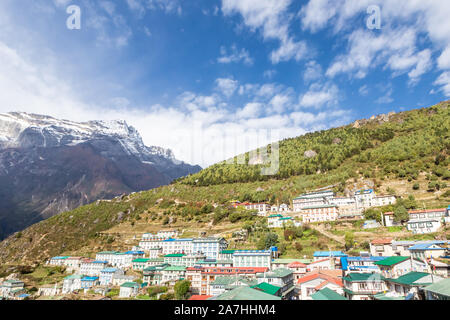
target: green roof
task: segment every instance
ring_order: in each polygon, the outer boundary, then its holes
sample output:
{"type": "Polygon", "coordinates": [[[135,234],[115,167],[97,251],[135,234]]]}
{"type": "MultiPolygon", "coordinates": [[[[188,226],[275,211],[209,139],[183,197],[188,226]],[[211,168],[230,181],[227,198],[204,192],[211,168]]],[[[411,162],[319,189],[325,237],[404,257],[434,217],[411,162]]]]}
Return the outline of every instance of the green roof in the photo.
{"type": "Polygon", "coordinates": [[[232,254],[237,250],[223,250],[219,252],[222,254],[232,254]]]}
{"type": "Polygon", "coordinates": [[[149,262],[163,262],[164,260],[164,258],[152,258],[147,261],[149,262]]]}
{"type": "Polygon", "coordinates": [[[186,255],[184,254],[168,254],[163,256],[165,257],[163,258],[172,257],[182,257],[186,255]]]}
{"type": "Polygon", "coordinates": [[[213,297],[207,300],[281,300],[281,297],[278,297],[246,286],[242,286],[229,291],[227,291],[220,295],[213,297]]]}
{"type": "Polygon", "coordinates": [[[265,282],[263,282],[255,286],[252,286],[252,288],[261,290],[262,291],[269,294],[274,295],[282,288],[265,282]]]}
{"type": "Polygon", "coordinates": [[[362,282],[374,280],[385,280],[385,278],[379,274],[365,273],[350,273],[346,275],[348,276],[343,277],[342,279],[349,282],[362,282]]]}
{"type": "Polygon", "coordinates": [[[132,260],[133,263],[140,263],[140,262],[144,263],[149,261],[151,259],[145,258],[140,258],[132,260]]]}
{"type": "Polygon", "coordinates": [[[432,292],[443,296],[450,297],[450,278],[446,278],[448,279],[444,279],[436,283],[430,285],[424,288],[424,290],[432,292]]]}
{"type": "Polygon", "coordinates": [[[288,275],[293,273],[293,271],[288,269],[280,268],[264,274],[258,274],[257,277],[262,278],[266,277],[267,278],[278,278],[288,276],[288,275]]]}
{"type": "Polygon", "coordinates": [[[424,285],[431,284],[431,282],[425,283],[415,282],[430,275],[429,273],[419,272],[410,272],[406,274],[399,277],[395,279],[387,279],[388,281],[400,284],[413,286],[411,285],[424,285]]]}
{"type": "Polygon", "coordinates": [[[311,298],[314,300],[348,300],[348,299],[334,291],[328,288],[323,288],[322,290],[318,291],[311,295],[311,298]]]}
{"type": "Polygon", "coordinates": [[[213,285],[228,285],[235,282],[236,280],[236,278],[231,276],[218,276],[220,277],[216,277],[216,279],[210,284],[213,285]]]}
{"type": "Polygon", "coordinates": [[[377,300],[405,300],[405,297],[393,297],[385,296],[387,295],[383,293],[380,293],[373,295],[374,299],[377,300]]]}
{"type": "Polygon", "coordinates": [[[273,214],[269,216],[268,217],[268,218],[283,217],[281,214],[273,214]]]}
{"type": "Polygon", "coordinates": [[[139,284],[135,282],[126,282],[122,284],[121,287],[126,287],[133,288],[138,287],[139,289],[139,284]]]}
{"type": "Polygon", "coordinates": [[[385,259],[378,261],[374,263],[375,265],[384,266],[392,266],[407,260],[411,258],[410,257],[394,256],[390,257],[388,257],[385,259]]]}
{"type": "Polygon", "coordinates": [[[165,268],[164,267],[164,271],[185,271],[186,269],[186,267],[182,266],[169,266],[165,268]]]}

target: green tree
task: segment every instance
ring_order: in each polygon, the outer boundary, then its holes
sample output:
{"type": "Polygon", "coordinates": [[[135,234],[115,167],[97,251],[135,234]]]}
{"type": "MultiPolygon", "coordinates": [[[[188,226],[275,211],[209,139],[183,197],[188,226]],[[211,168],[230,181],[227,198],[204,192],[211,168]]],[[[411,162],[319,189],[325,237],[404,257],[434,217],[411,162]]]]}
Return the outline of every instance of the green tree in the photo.
{"type": "Polygon", "coordinates": [[[409,215],[407,209],[402,205],[395,207],[393,214],[394,212],[394,221],[397,222],[403,222],[408,220],[409,219],[409,215]]]}
{"type": "Polygon", "coordinates": [[[352,233],[351,232],[347,232],[345,235],[345,249],[347,250],[351,250],[349,249],[353,248],[354,242],[354,237],[352,233]]]}
{"type": "Polygon", "coordinates": [[[190,281],[186,280],[181,280],[176,283],[174,287],[174,291],[175,297],[177,300],[181,300],[186,299],[191,285],[190,281]]]}
{"type": "Polygon", "coordinates": [[[278,235],[274,233],[270,232],[268,232],[261,237],[257,244],[258,250],[266,250],[270,248],[271,246],[275,246],[278,242],[278,235]]]}

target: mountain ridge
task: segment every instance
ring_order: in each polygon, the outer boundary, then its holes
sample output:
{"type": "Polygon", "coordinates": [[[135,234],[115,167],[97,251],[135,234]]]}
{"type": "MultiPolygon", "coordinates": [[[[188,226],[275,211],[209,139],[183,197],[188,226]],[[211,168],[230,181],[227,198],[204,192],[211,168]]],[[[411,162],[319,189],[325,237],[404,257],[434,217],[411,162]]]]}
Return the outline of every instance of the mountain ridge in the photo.
{"type": "Polygon", "coordinates": [[[192,166],[176,159],[171,149],[145,145],[138,131],[123,120],[78,122],[57,119],[49,116],[14,112],[0,115],[0,239],[33,223],[56,214],[76,208],[102,198],[111,198],[124,193],[146,190],[170,183],[174,179],[200,170],[200,166],[192,166]]]}

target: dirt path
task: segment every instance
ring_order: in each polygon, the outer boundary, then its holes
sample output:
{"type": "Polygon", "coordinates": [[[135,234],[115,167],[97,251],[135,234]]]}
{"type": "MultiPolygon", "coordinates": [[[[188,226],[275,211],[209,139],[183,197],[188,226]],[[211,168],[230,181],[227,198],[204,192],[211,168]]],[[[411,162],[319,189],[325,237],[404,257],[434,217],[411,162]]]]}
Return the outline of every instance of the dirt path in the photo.
{"type": "Polygon", "coordinates": [[[344,237],[340,237],[329,232],[325,230],[324,225],[320,224],[321,225],[310,225],[311,228],[321,233],[325,236],[343,245],[345,245],[345,242],[344,237]]]}

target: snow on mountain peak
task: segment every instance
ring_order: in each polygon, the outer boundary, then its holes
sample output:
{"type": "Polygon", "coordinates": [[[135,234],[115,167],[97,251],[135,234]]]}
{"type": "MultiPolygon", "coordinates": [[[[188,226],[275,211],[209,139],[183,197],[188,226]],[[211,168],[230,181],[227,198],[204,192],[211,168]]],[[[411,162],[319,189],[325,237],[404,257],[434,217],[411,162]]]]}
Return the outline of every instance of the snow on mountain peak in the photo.
{"type": "Polygon", "coordinates": [[[152,156],[162,157],[166,159],[174,161],[175,159],[171,150],[155,146],[145,146],[139,133],[134,127],[130,126],[123,120],[77,122],[58,119],[49,116],[25,113],[23,112],[12,112],[4,114],[0,114],[0,148],[29,147],[51,147],[67,145],[74,145],[85,142],[98,140],[107,138],[117,140],[127,154],[134,155],[142,161],[149,161],[152,156]]]}

